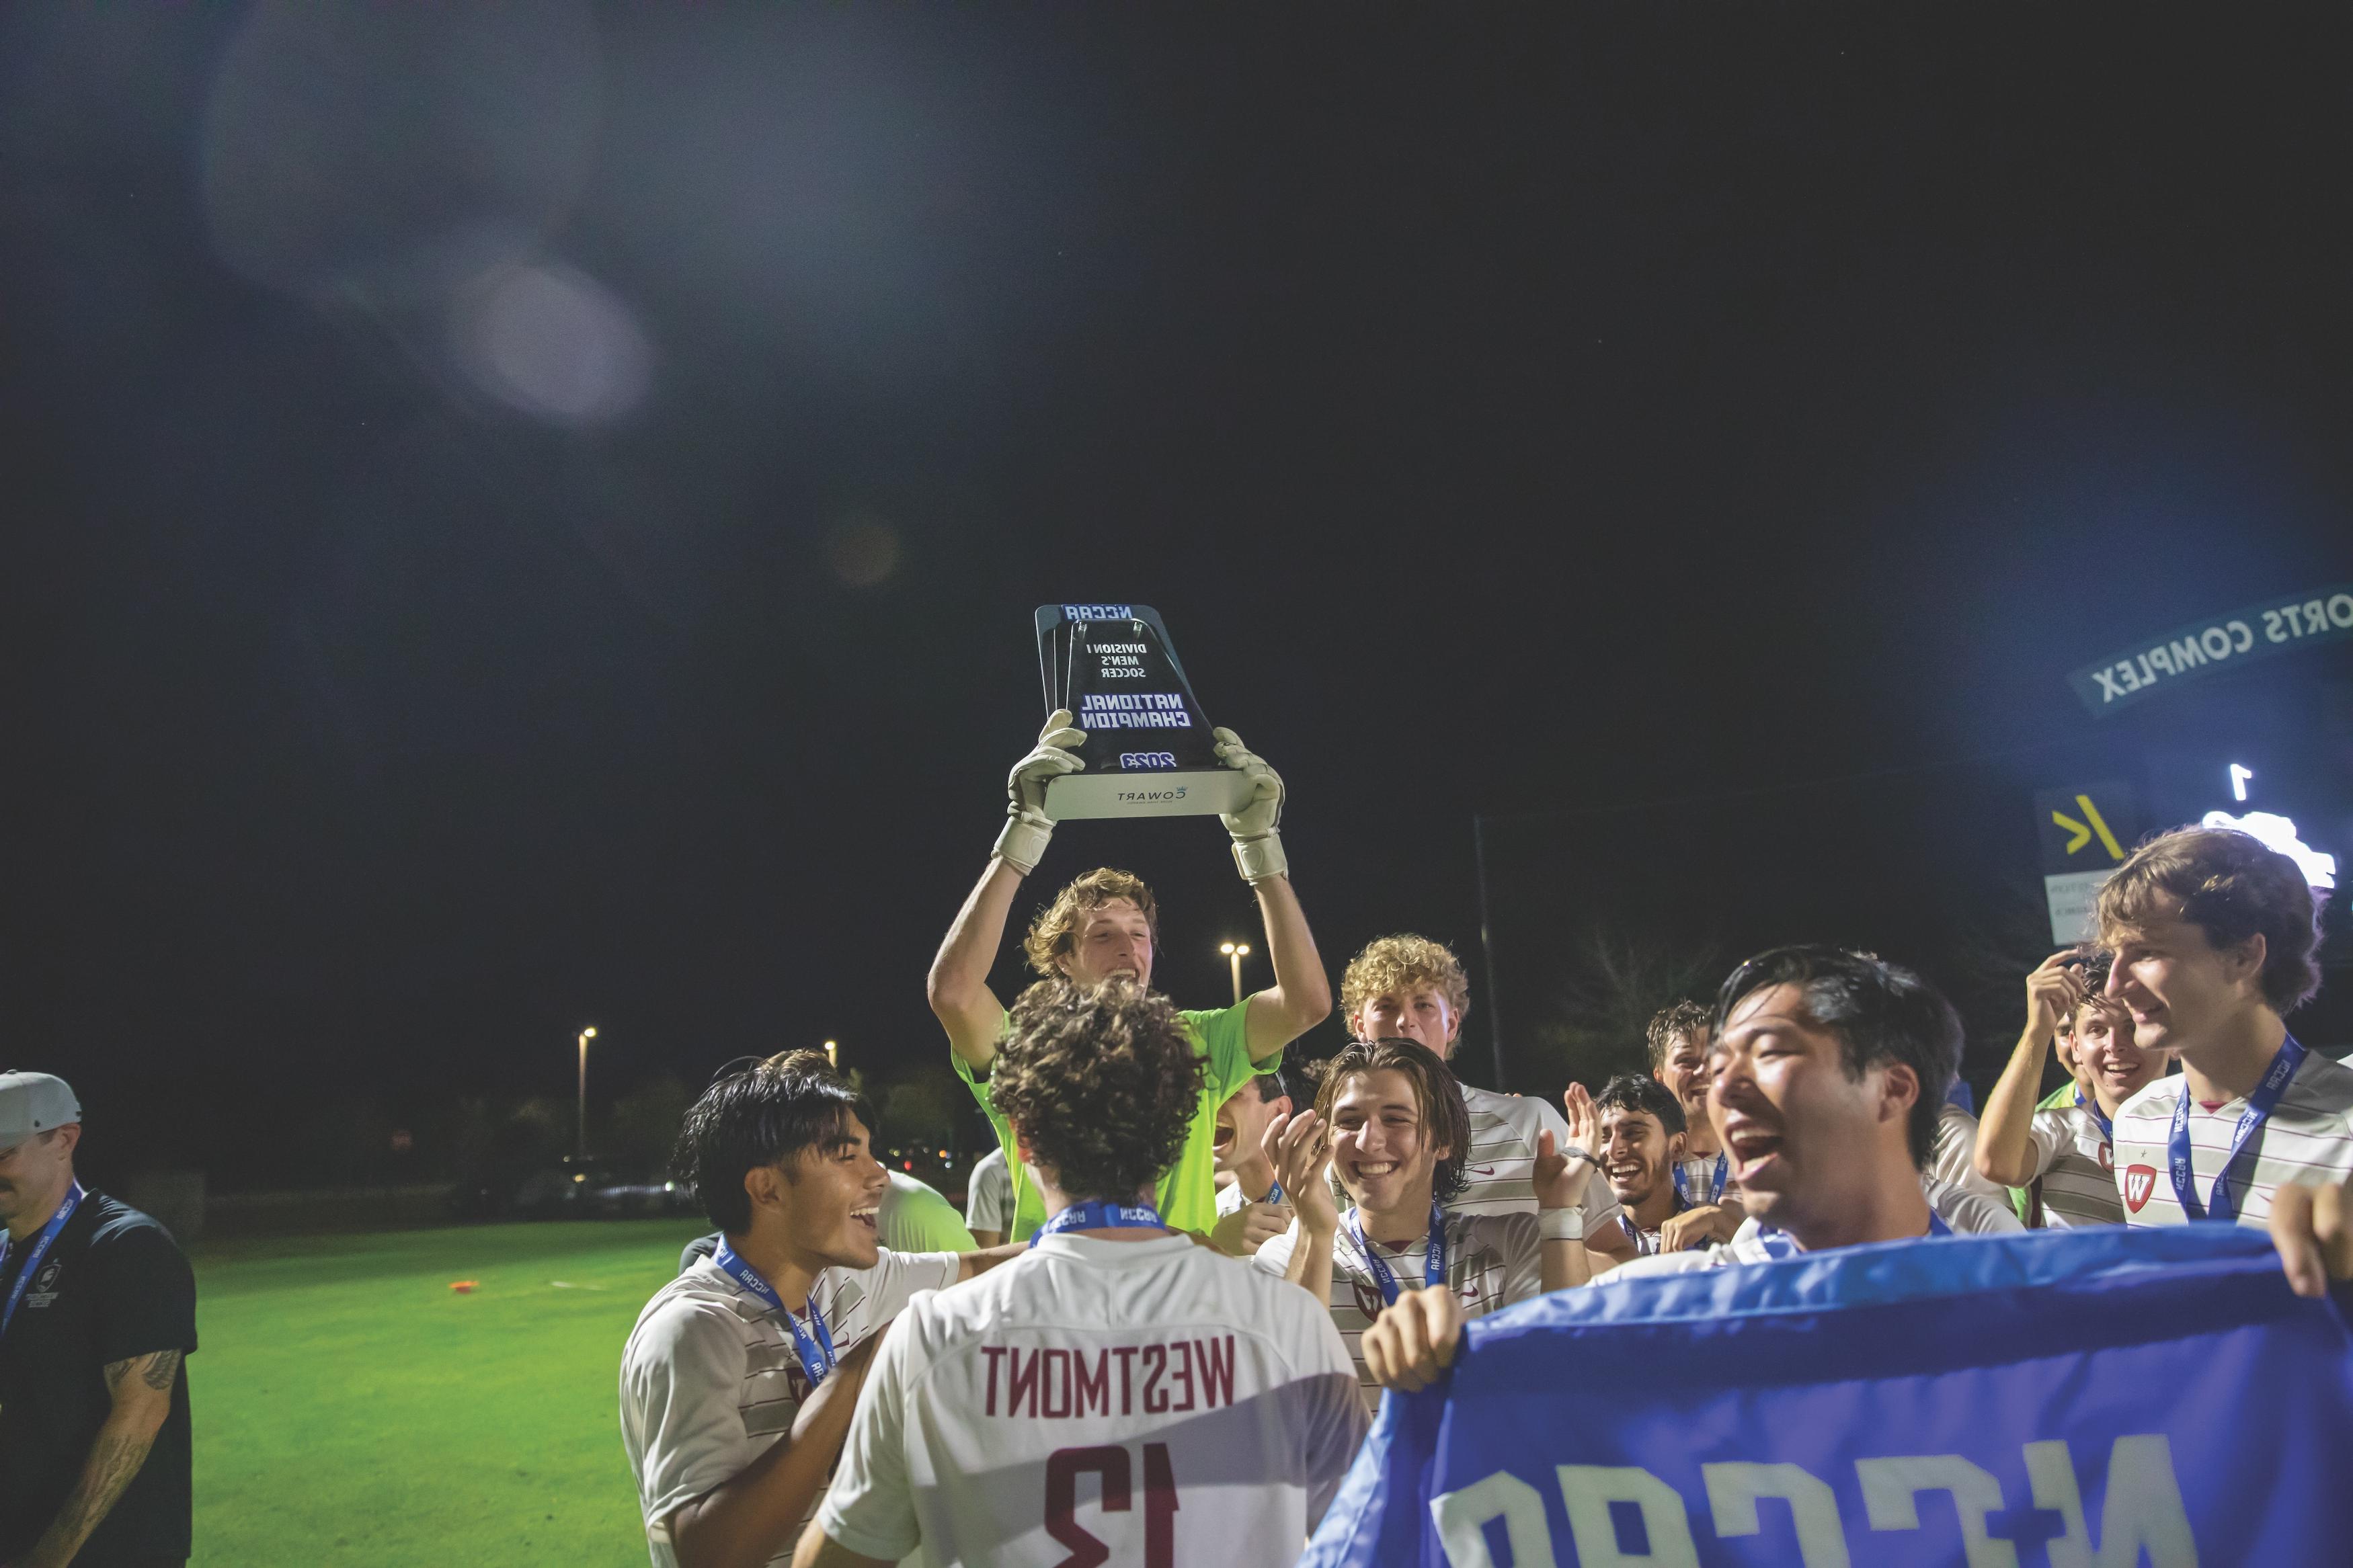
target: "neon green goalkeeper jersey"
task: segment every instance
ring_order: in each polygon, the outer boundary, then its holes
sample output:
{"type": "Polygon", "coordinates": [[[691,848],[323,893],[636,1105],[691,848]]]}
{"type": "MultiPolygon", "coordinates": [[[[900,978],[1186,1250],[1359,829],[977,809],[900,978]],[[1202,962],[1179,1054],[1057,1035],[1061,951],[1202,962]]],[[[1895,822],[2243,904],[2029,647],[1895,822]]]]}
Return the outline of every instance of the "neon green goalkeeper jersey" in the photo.
{"type": "MultiPolygon", "coordinates": [[[[1279,1066],[1281,1052],[1253,1064],[1247,1046],[1246,1001],[1219,1010],[1181,1012],[1179,1016],[1198,1054],[1208,1059],[1208,1068],[1203,1091],[1176,1163],[1163,1173],[1157,1187],[1157,1206],[1165,1223],[1175,1229],[1207,1233],[1215,1226],[1214,1142],[1217,1112],[1224,1100],[1252,1077],[1279,1066]]],[[[1004,1152],[1015,1191],[1015,1213],[1008,1240],[1025,1240],[1044,1223],[1042,1197],[1018,1159],[1009,1125],[994,1106],[987,1081],[976,1078],[968,1064],[952,1053],[952,1063],[988,1118],[1004,1152]]]]}

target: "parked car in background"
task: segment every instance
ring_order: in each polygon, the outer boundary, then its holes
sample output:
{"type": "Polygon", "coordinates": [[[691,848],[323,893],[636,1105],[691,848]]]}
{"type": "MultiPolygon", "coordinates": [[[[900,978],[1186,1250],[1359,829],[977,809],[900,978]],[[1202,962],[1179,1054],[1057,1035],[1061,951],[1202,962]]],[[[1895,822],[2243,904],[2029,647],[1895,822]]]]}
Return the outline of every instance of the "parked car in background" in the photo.
{"type": "Polygon", "coordinates": [[[627,1170],[616,1170],[578,1184],[585,1212],[596,1217],[646,1217],[700,1215],[702,1211],[691,1190],[671,1177],[666,1169],[639,1166],[627,1170]]]}
{"type": "Polygon", "coordinates": [[[551,1164],[534,1163],[501,1169],[458,1184],[449,1199],[450,1213],[459,1217],[480,1219],[599,1218],[697,1215],[701,1210],[691,1193],[657,1163],[592,1156],[585,1160],[568,1157],[551,1164]]]}

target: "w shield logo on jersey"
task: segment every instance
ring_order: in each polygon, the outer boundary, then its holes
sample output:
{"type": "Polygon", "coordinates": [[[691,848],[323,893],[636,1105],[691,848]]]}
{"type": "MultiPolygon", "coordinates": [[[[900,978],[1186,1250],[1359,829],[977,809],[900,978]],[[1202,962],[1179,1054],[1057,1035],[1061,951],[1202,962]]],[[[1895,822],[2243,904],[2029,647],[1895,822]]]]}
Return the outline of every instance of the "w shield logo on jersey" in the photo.
{"type": "Polygon", "coordinates": [[[2103,1142],[2098,1150],[2098,1164],[2104,1172],[2113,1172],[2113,1149],[2110,1143],[2103,1142]]]}
{"type": "Polygon", "coordinates": [[[2128,1211],[2138,1214],[2153,1193],[2157,1173],[2153,1167],[2137,1163],[2126,1168],[2123,1186],[2128,1211]]]}

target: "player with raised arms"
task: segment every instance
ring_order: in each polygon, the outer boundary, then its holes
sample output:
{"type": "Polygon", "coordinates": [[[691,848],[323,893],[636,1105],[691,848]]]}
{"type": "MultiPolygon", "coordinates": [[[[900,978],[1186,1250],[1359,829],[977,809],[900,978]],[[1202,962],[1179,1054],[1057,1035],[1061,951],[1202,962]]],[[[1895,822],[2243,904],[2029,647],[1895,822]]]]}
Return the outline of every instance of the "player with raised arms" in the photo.
{"type": "MultiPolygon", "coordinates": [[[[1283,1183],[1298,1208],[1293,1226],[1258,1249],[1251,1266],[1302,1285],[1324,1303],[1362,1370],[1356,1342],[1382,1310],[1410,1289],[1446,1298],[1458,1321],[1588,1280],[1591,1265],[1583,1243],[1584,1188],[1594,1174],[1592,1112],[1581,1086],[1567,1094],[1568,1138],[1556,1146],[1550,1130],[1540,1132],[1531,1177],[1535,1209],[1472,1215],[1444,1207],[1462,1183],[1462,1153],[1471,1135],[1461,1089],[1442,1059],[1415,1040],[1388,1038],[1350,1043],[1327,1065],[1311,1116],[1277,1119],[1267,1134],[1283,1183]],[[1325,1172],[1336,1173],[1354,1206],[1345,1216],[1338,1212],[1325,1172]]],[[[1367,1408],[1377,1408],[1379,1392],[1369,1373],[1359,1372],[1367,1408]]]]}
{"type": "MultiPolygon", "coordinates": [[[[1349,962],[1342,980],[1342,1011],[1354,1039],[1404,1038],[1420,1044],[1450,1064],[1470,1007],[1467,976],[1457,956],[1439,942],[1409,933],[1377,938],[1349,962]]],[[[1542,1098],[1514,1096],[1456,1082],[1469,1119],[1467,1143],[1461,1151],[1461,1186],[1441,1202],[1451,1214],[1535,1214],[1539,1207],[1533,1177],[1540,1135],[1550,1132],[1556,1150],[1570,1147],[1571,1135],[1558,1110],[1542,1098]]],[[[1597,1255],[1591,1266],[1598,1269],[1635,1255],[1617,1219],[1617,1206],[1606,1184],[1596,1182],[1584,1188],[1584,1244],[1597,1255]]]]}
{"type": "MultiPolygon", "coordinates": [[[[1256,794],[1240,812],[1223,816],[1238,868],[1257,896],[1276,984],[1229,1007],[1178,1015],[1208,1068],[1199,1105],[1180,1149],[1157,1186],[1158,1209],[1170,1226],[1207,1235],[1217,1224],[1214,1179],[1216,1119],[1220,1104],[1248,1079],[1274,1067],[1284,1047],[1330,1015],[1331,991],[1298,900],[1290,884],[1278,825],[1284,796],[1281,779],[1229,730],[1218,729],[1219,758],[1252,780],[1256,794]]],[[[1043,810],[1048,784],[1084,766],[1075,751],[1087,738],[1063,709],[1050,716],[1036,747],[1015,766],[1008,782],[1008,818],[987,868],[962,907],[934,962],[927,986],[929,1003],[947,1033],[956,1070],[972,1089],[1006,1150],[1017,1194],[1010,1238],[1027,1238],[1045,1218],[1041,1195],[1029,1184],[1012,1151],[1010,1127],[994,1104],[987,1078],[1008,1025],[1006,1012],[987,983],[1018,889],[1044,855],[1055,825],[1043,810]]],[[[1023,947],[1037,973],[1085,989],[1114,977],[1150,988],[1159,939],[1156,906],[1145,883],[1125,871],[1099,868],[1065,886],[1033,922],[1023,947]]]]}
{"type": "Polygon", "coordinates": [[[860,1398],[840,1468],[794,1560],[799,1568],[852,1568],[901,1562],[1019,1568],[1117,1562],[1153,1568],[1290,1564],[1337,1489],[1366,1427],[1347,1355],[1327,1315],[1303,1292],[1171,1230],[1154,1205],[1155,1188],[1193,1125],[1206,1068],[1180,1015],[1132,983],[1115,979],[1092,990],[1043,983],[1024,993],[996,1055],[992,1089],[1048,1214],[1027,1254],[969,1288],[919,1296],[893,1325],[860,1398]]]}
{"type": "Polygon", "coordinates": [[[1990,1094],[1976,1136],[1975,1161],[1978,1174],[2003,1186],[2030,1189],[2027,1223],[2037,1227],[2058,1228],[2122,1223],[2126,1214],[2114,1171],[2113,1121],[2124,1102],[2166,1072],[2166,1055],[2137,1047],[2129,1014],[2102,991],[2110,970],[2111,954],[2076,947],[2047,958],[2027,979],[2028,1019],[2010,1061],[1990,1094]],[[2063,1104],[2044,1107],[2035,1104],[2047,1045],[2076,1079],[2063,1104]]]}
{"type": "Polygon", "coordinates": [[[2120,1105],[2114,1118],[2116,1173],[2127,1224],[2147,1225],[2211,1219],[2261,1227],[2282,1184],[2334,1184],[2353,1172],[2353,1070],[2307,1048],[2289,1032],[2283,1019],[2320,988],[2315,900],[2297,862],[2237,829],[2180,828],[2137,847],[2101,889],[2097,908],[2101,942],[2115,954],[2103,993],[2127,1009],[2139,1048],[2175,1054],[2183,1071],[2154,1081],[2120,1105]]]}
{"type": "MultiPolygon", "coordinates": [[[[1739,965],[1720,991],[1711,1034],[1709,1110],[1748,1213],[1728,1245],[1637,1258],[1601,1277],[1600,1288],[1653,1275],[1772,1260],[1836,1247],[1967,1232],[2015,1233],[2023,1227],[2006,1205],[1923,1176],[1947,1088],[1957,1068],[1962,1038],[1959,1021],[1943,997],[1915,973],[1872,956],[1820,944],[1773,949],[1739,965]]],[[[1425,1387],[1451,1359],[1464,1317],[1451,1291],[1424,1290],[1401,1298],[1363,1338],[1361,1353],[1382,1386],[1425,1387]]]]}
{"type": "Polygon", "coordinates": [[[876,1218],[891,1184],[870,1146],[871,1109],[812,1052],[721,1078],[686,1114],[674,1163],[722,1234],[715,1256],[695,1259],[648,1302],[625,1345],[619,1377],[620,1426],[655,1568],[731,1568],[786,1559],[833,1464],[878,1333],[915,1292],[966,1279],[1019,1250],[902,1254],[881,1247],[876,1218]]]}

